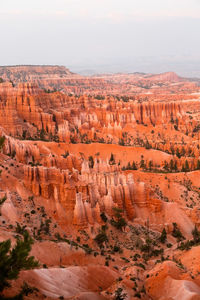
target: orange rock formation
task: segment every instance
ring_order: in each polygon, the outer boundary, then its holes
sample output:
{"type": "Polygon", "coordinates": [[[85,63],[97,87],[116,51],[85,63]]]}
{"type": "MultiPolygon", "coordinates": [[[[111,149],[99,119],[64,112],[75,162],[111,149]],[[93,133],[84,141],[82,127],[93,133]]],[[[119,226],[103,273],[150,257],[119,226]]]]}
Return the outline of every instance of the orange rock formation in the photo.
{"type": "Polygon", "coordinates": [[[113,299],[117,289],[121,287],[130,299],[137,299],[139,294],[142,299],[181,299],[186,295],[186,299],[199,299],[200,291],[198,268],[192,261],[199,246],[194,236],[194,229],[198,231],[200,227],[199,214],[200,184],[198,179],[200,167],[199,122],[200,114],[198,82],[179,77],[173,72],[158,75],[148,74],[120,74],[83,77],[72,73],[63,67],[21,66],[17,67],[0,67],[0,76],[4,81],[0,86],[0,135],[6,138],[0,154],[0,195],[8,197],[1,206],[0,227],[0,240],[11,238],[14,243],[16,222],[25,225],[35,241],[32,252],[43,265],[44,269],[23,272],[10,293],[25,279],[41,291],[31,299],[49,297],[49,299],[63,296],[67,299],[113,299]],[[62,279],[70,274],[80,282],[72,285],[71,291],[67,283],[58,289],[55,277],[62,279]],[[165,227],[167,238],[162,242],[161,233],[165,227]],[[86,287],[86,280],[80,281],[82,276],[88,276],[90,283],[86,287]],[[99,278],[94,281],[94,264],[99,278]],[[58,266],[64,266],[63,273],[59,275],[58,266]],[[105,280],[105,272],[109,272],[109,282],[105,280]],[[51,256],[51,251],[55,253],[55,257],[51,256]]]}

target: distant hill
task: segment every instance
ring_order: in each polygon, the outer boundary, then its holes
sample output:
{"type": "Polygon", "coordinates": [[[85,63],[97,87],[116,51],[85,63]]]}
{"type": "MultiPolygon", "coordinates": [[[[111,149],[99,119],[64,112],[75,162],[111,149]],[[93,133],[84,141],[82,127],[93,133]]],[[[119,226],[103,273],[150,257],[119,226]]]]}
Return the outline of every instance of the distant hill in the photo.
{"type": "Polygon", "coordinates": [[[178,76],[175,72],[165,72],[165,73],[150,75],[147,76],[148,79],[155,81],[171,81],[175,82],[182,81],[183,79],[183,78],[178,76]]]}
{"type": "Polygon", "coordinates": [[[17,66],[0,66],[0,77],[4,79],[6,81],[20,82],[24,82],[42,79],[56,76],[63,77],[71,75],[73,75],[73,73],[69,71],[70,70],[63,66],[58,66],[38,65],[21,65],[17,66]]]}

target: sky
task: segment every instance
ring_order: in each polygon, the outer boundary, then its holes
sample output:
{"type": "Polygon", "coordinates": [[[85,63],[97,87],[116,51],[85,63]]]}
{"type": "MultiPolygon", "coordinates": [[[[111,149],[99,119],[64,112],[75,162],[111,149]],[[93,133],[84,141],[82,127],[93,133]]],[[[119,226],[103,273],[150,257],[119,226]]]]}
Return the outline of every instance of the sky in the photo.
{"type": "Polygon", "coordinates": [[[53,0],[1,0],[0,13],[0,65],[37,64],[50,64],[65,65],[73,71],[82,72],[133,72],[137,71],[150,72],[176,71],[180,74],[191,76],[200,76],[200,0],[53,0]]]}

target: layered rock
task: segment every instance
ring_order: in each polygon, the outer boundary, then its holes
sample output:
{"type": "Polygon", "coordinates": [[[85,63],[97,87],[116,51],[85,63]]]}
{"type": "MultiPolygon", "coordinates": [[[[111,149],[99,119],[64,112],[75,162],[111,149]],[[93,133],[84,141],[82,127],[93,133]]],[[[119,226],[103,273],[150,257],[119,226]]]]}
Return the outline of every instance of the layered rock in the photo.
{"type": "MultiPolygon", "coordinates": [[[[97,293],[88,294],[84,284],[84,293],[80,296],[80,285],[77,284],[71,296],[94,299],[115,298],[116,291],[122,287],[130,299],[140,296],[143,300],[165,298],[166,294],[172,298],[198,299],[200,282],[198,271],[198,245],[187,251],[188,247],[193,246],[196,240],[189,241],[200,226],[199,217],[199,171],[200,167],[199,122],[199,89],[197,82],[179,78],[175,73],[158,74],[120,74],[95,76],[88,78],[73,74],[63,67],[24,67],[0,68],[0,75],[4,80],[0,85],[0,136],[5,136],[5,141],[0,153],[0,200],[6,194],[7,198],[0,206],[0,239],[14,238],[16,234],[16,222],[26,227],[35,240],[33,253],[50,271],[40,270],[25,274],[33,279],[41,291],[50,282],[50,288],[46,295],[52,295],[52,285],[56,290],[55,297],[61,297],[60,290],[56,288],[55,272],[48,267],[95,264],[93,271],[100,272],[97,266],[108,265],[117,272],[117,277],[105,286],[99,278],[97,293]],[[113,208],[119,208],[127,225],[120,230],[116,225],[119,220],[113,208]],[[38,285],[38,278],[43,278],[43,285],[38,285]],[[165,242],[162,234],[164,227],[166,231],[165,242]]],[[[75,279],[79,281],[84,272],[77,269],[75,279]]],[[[63,289],[63,295],[69,296],[67,284],[63,289]]],[[[108,270],[102,270],[104,276],[108,270]]],[[[68,272],[66,267],[63,276],[68,272]]]]}
{"type": "Polygon", "coordinates": [[[40,166],[36,167],[24,166],[24,183],[27,188],[32,191],[34,195],[41,196],[46,199],[51,199],[54,203],[58,203],[64,208],[66,215],[71,215],[71,222],[76,225],[83,227],[89,224],[102,223],[100,216],[101,212],[104,212],[111,217],[114,215],[113,208],[118,207],[124,211],[129,220],[133,220],[137,216],[135,208],[144,208],[155,213],[159,213],[162,209],[162,202],[153,198],[153,192],[142,182],[138,183],[134,181],[132,174],[121,174],[116,166],[111,166],[103,161],[95,162],[94,169],[90,169],[87,162],[85,160],[82,165],[81,175],[74,168],[71,173],[69,170],[62,170],[54,168],[47,168],[40,166]]]}
{"type": "Polygon", "coordinates": [[[79,97],[69,96],[56,92],[52,93],[46,93],[38,88],[34,85],[27,83],[13,87],[11,83],[0,84],[0,93],[1,97],[0,106],[0,125],[6,130],[7,134],[25,139],[29,138],[34,139],[53,140],[81,142],[86,142],[87,140],[98,141],[102,139],[117,143],[128,128],[131,135],[133,133],[138,124],[157,126],[162,126],[163,129],[167,124],[171,122],[171,127],[176,126],[183,132],[195,132],[198,125],[198,120],[190,118],[190,114],[187,113],[189,104],[193,111],[199,112],[199,102],[194,100],[189,102],[185,101],[155,102],[139,103],[132,101],[126,103],[122,101],[118,101],[113,97],[107,97],[101,101],[89,96],[83,96],[79,97]]]}
{"type": "Polygon", "coordinates": [[[0,77],[6,81],[10,81],[14,84],[21,82],[32,82],[47,90],[59,90],[65,92],[65,93],[97,95],[128,95],[134,98],[136,94],[143,93],[145,99],[148,92],[162,95],[167,93],[169,95],[174,91],[179,93],[186,94],[189,92],[198,90],[198,81],[183,79],[173,72],[169,72],[157,75],[153,74],[136,73],[128,74],[119,73],[117,74],[106,74],[95,76],[81,76],[77,74],[74,74],[64,67],[60,66],[12,66],[8,67],[0,67],[0,77]]]}

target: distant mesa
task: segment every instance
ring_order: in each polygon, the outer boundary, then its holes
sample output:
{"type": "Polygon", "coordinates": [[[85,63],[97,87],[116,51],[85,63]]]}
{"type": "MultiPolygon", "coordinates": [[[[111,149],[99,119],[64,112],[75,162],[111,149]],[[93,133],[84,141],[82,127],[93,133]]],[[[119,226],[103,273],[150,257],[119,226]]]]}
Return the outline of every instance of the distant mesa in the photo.
{"type": "Polygon", "coordinates": [[[166,72],[164,73],[152,75],[147,75],[149,76],[145,77],[153,81],[168,81],[175,82],[182,81],[183,79],[183,78],[178,76],[175,72],[166,72]]]}

